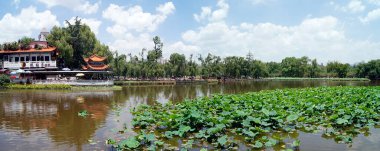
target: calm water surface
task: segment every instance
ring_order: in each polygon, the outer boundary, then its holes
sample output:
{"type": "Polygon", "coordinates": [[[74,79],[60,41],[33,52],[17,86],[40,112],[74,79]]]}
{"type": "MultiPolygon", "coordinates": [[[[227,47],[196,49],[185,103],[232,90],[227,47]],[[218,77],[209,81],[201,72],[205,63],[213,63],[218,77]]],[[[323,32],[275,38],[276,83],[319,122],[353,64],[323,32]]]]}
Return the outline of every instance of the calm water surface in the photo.
{"type": "MultiPolygon", "coordinates": [[[[163,103],[170,101],[177,103],[185,99],[211,95],[217,93],[240,93],[270,89],[327,86],[349,85],[354,86],[361,86],[380,85],[380,82],[354,82],[310,81],[258,81],[254,82],[238,82],[222,84],[205,85],[194,85],[188,84],[184,85],[164,86],[137,86],[125,87],[120,91],[58,91],[36,90],[0,90],[0,150],[110,150],[105,143],[106,138],[117,138],[122,139],[134,134],[131,130],[123,134],[117,134],[117,131],[125,127],[131,128],[130,124],[132,117],[129,111],[140,104],[152,104],[156,101],[163,103]],[[86,118],[78,117],[78,111],[87,110],[91,115],[86,118]]],[[[296,133],[289,137],[298,137],[301,141],[301,150],[378,150],[380,147],[380,129],[374,127],[367,136],[361,135],[355,138],[353,145],[338,144],[332,139],[324,138],[319,134],[308,134],[301,132],[296,133]]]]}

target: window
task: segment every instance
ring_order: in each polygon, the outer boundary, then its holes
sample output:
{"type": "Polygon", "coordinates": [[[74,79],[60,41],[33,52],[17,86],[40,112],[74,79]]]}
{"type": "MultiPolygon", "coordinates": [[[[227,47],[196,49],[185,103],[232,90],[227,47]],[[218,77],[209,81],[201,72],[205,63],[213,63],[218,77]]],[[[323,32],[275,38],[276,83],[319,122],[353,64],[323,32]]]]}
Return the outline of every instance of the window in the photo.
{"type": "Polygon", "coordinates": [[[28,56],[26,56],[26,61],[29,61],[30,59],[30,57],[28,56]]]}
{"type": "Polygon", "coordinates": [[[9,57],[9,62],[13,62],[13,57],[9,57]]]}
{"type": "Polygon", "coordinates": [[[20,57],[20,61],[25,61],[25,57],[20,57]]]}
{"type": "Polygon", "coordinates": [[[4,55],[4,59],[2,60],[6,61],[10,61],[8,59],[8,55],[4,55]]]}
{"type": "Polygon", "coordinates": [[[36,61],[36,56],[32,56],[32,61],[36,61]]]}
{"type": "Polygon", "coordinates": [[[19,57],[15,57],[15,62],[19,62],[19,57]]]}
{"type": "Polygon", "coordinates": [[[49,56],[45,56],[45,61],[50,61],[49,56]]]}
{"type": "Polygon", "coordinates": [[[41,56],[37,56],[37,61],[41,61],[41,56]]]}

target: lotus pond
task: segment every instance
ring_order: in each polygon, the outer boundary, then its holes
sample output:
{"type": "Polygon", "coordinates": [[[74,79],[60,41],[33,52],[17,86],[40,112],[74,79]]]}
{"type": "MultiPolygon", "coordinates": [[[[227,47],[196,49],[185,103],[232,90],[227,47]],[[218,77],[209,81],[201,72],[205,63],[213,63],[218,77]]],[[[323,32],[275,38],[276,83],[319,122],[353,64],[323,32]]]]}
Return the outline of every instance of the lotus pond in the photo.
{"type": "MultiPolygon", "coordinates": [[[[176,150],[198,149],[202,150],[213,149],[242,150],[248,149],[259,150],[271,148],[277,150],[298,150],[302,140],[292,137],[292,133],[299,131],[309,133],[319,133],[324,137],[332,138],[339,143],[350,144],[357,135],[367,133],[370,128],[380,124],[380,86],[375,87],[328,87],[274,90],[232,95],[216,95],[189,100],[176,104],[168,103],[164,105],[159,104],[151,105],[142,105],[131,111],[134,116],[132,123],[138,134],[119,141],[110,138],[107,142],[118,149],[136,149],[153,150],[157,149],[176,150]],[[178,140],[177,144],[172,142],[173,139],[178,140]]],[[[128,131],[126,129],[119,132],[128,131]]]]}
{"type": "MultiPolygon", "coordinates": [[[[157,149],[177,149],[200,150],[204,148],[210,150],[231,150],[235,149],[244,150],[275,150],[296,149],[292,147],[297,145],[299,140],[299,150],[315,151],[324,150],[328,151],[345,150],[378,150],[380,146],[380,128],[373,126],[359,130],[365,132],[352,136],[352,143],[345,143],[331,135],[324,135],[324,130],[303,130],[294,126],[295,131],[290,131],[271,129],[271,132],[263,132],[254,137],[254,140],[246,140],[246,136],[237,131],[233,133],[229,129],[223,128],[224,133],[217,134],[209,141],[205,139],[199,139],[195,137],[201,128],[184,133],[182,138],[173,132],[172,139],[167,139],[164,135],[166,131],[179,131],[175,129],[165,129],[161,126],[154,129],[135,126],[131,125],[136,116],[130,112],[139,107],[148,105],[150,109],[153,105],[164,106],[171,102],[173,106],[182,102],[187,99],[194,100],[202,100],[196,98],[221,94],[243,94],[265,90],[266,92],[277,89],[337,86],[380,86],[379,82],[373,81],[369,82],[351,81],[314,81],[310,80],[302,81],[287,81],[251,81],[233,82],[222,84],[195,84],[144,86],[136,86],[122,87],[122,90],[89,89],[83,90],[71,89],[67,90],[7,89],[0,90],[0,150],[87,150],[114,150],[113,145],[106,144],[106,140],[114,139],[116,144],[133,137],[140,143],[136,150],[147,149],[151,146],[144,138],[152,140],[153,138],[150,134],[154,133],[157,149]],[[219,138],[223,137],[226,133],[226,143],[224,148],[216,146],[219,138]],[[263,148],[254,148],[255,141],[264,136],[268,136],[262,140],[263,148]],[[265,147],[265,143],[270,140],[276,140],[276,145],[269,147],[265,147]],[[145,136],[141,132],[145,130],[145,136]]],[[[220,139],[222,143],[224,139],[220,139]]]]}

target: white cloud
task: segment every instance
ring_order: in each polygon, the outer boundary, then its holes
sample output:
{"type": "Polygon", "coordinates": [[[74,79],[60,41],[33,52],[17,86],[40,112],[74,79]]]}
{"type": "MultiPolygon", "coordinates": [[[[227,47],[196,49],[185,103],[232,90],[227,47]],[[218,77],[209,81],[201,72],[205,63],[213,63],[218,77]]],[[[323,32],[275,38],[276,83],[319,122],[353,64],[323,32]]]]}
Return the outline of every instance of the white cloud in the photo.
{"type": "Polygon", "coordinates": [[[368,0],[370,4],[380,5],[380,0],[368,0]]]}
{"type": "Polygon", "coordinates": [[[218,0],[217,5],[218,7],[219,8],[213,11],[212,11],[210,7],[202,7],[202,10],[200,14],[195,14],[193,15],[195,20],[199,22],[200,22],[203,20],[207,19],[208,21],[215,22],[221,21],[227,17],[229,9],[229,5],[223,0],[218,0]]]}
{"type": "Polygon", "coordinates": [[[199,47],[192,45],[187,45],[185,44],[181,41],[177,41],[177,42],[170,44],[166,47],[163,48],[163,54],[167,59],[170,55],[171,54],[177,52],[177,53],[181,53],[188,57],[189,56],[192,54],[195,56],[199,53],[200,49],[199,47]]]}
{"type": "Polygon", "coordinates": [[[358,0],[351,0],[347,6],[347,9],[352,12],[354,13],[359,12],[361,12],[365,10],[365,6],[363,5],[362,1],[358,0]]]}
{"type": "Polygon", "coordinates": [[[153,14],[143,11],[142,7],[137,5],[126,9],[125,7],[114,4],[110,4],[108,8],[103,11],[103,18],[113,21],[115,23],[112,27],[108,27],[107,30],[110,33],[115,37],[119,37],[126,32],[134,31],[141,32],[151,32],[155,31],[158,26],[159,25],[164,22],[169,14],[172,14],[175,8],[172,2],[167,3],[156,8],[158,14],[153,14]]]}
{"type": "Polygon", "coordinates": [[[157,7],[156,10],[161,13],[161,14],[165,16],[173,13],[175,9],[175,7],[173,3],[171,2],[167,2],[169,3],[166,3],[162,5],[162,4],[157,7]]]}
{"type": "Polygon", "coordinates": [[[366,7],[361,0],[351,0],[348,4],[344,6],[340,6],[340,5],[333,2],[330,2],[330,5],[336,6],[335,7],[336,10],[340,10],[344,12],[349,12],[354,13],[363,12],[366,8],[366,7]]]}
{"type": "MultiPolygon", "coordinates": [[[[91,30],[92,31],[97,35],[99,32],[99,28],[102,22],[99,20],[92,18],[78,18],[81,19],[81,23],[83,23],[89,26],[91,30]]],[[[74,23],[75,17],[73,17],[67,21],[71,22],[69,23],[74,23]]],[[[63,25],[67,26],[64,20],[63,25]]]]}
{"type": "Polygon", "coordinates": [[[359,62],[363,60],[375,59],[380,57],[380,44],[368,41],[357,41],[346,37],[344,30],[343,31],[337,18],[329,16],[318,18],[310,18],[306,19],[296,26],[283,26],[270,23],[263,23],[257,24],[243,23],[238,26],[229,26],[223,22],[212,22],[195,30],[189,30],[182,34],[182,39],[186,45],[191,45],[202,49],[199,53],[205,55],[209,52],[223,57],[232,55],[245,56],[249,51],[253,52],[256,59],[267,61],[280,61],[284,58],[290,56],[307,56],[311,58],[317,58],[320,62],[324,62],[336,60],[352,63],[359,62]]]}
{"type": "Polygon", "coordinates": [[[359,18],[361,19],[359,20],[363,23],[368,23],[372,21],[376,20],[380,18],[380,8],[373,10],[369,12],[368,12],[367,16],[359,18]]]}
{"type": "MultiPolygon", "coordinates": [[[[126,33],[123,38],[120,38],[114,41],[110,46],[111,49],[116,50],[120,52],[125,54],[133,52],[138,52],[144,48],[147,48],[148,50],[152,49],[154,44],[153,43],[152,38],[153,38],[150,34],[144,33],[137,35],[139,36],[134,36],[134,35],[130,33],[126,33]]],[[[138,53],[134,53],[132,54],[136,54],[138,53]]]]}
{"type": "Polygon", "coordinates": [[[201,22],[200,21],[205,19],[206,17],[210,16],[210,15],[212,11],[210,7],[203,7],[202,6],[200,15],[194,14],[193,13],[194,18],[197,22],[201,22]]]}
{"type": "Polygon", "coordinates": [[[91,4],[89,1],[85,0],[38,0],[39,2],[44,3],[48,7],[50,8],[56,6],[61,6],[78,11],[82,12],[86,14],[93,14],[97,12],[101,3],[99,0],[98,2],[91,4]]]}
{"type": "Polygon", "coordinates": [[[143,48],[147,48],[148,50],[153,48],[153,44],[152,40],[153,36],[150,34],[157,29],[159,25],[163,23],[169,15],[174,13],[175,7],[172,2],[167,2],[156,7],[156,12],[155,14],[144,11],[142,7],[138,5],[127,8],[114,4],[110,4],[107,9],[104,10],[102,14],[103,18],[110,20],[115,24],[106,28],[106,31],[112,35],[116,40],[110,44],[112,49],[117,50],[120,52],[124,53],[139,52],[143,48]]]}
{"type": "Polygon", "coordinates": [[[13,15],[9,13],[5,14],[0,21],[0,31],[1,35],[0,38],[0,42],[13,41],[20,39],[22,36],[26,36],[30,37],[35,36],[36,38],[36,35],[32,35],[33,32],[41,31],[44,28],[48,28],[48,29],[55,25],[59,25],[59,22],[57,21],[57,17],[54,15],[48,10],[40,12],[37,12],[36,8],[32,6],[30,6],[30,7],[22,9],[20,13],[21,14],[13,15]]]}

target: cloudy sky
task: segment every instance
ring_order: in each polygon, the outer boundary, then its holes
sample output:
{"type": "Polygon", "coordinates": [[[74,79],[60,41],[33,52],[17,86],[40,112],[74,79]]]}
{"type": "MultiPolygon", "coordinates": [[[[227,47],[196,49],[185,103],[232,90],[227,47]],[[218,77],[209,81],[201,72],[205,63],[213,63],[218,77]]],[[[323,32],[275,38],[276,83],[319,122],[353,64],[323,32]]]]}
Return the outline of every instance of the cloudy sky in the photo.
{"type": "Polygon", "coordinates": [[[0,5],[0,43],[16,40],[24,36],[36,38],[43,27],[49,29],[54,26],[65,26],[64,21],[71,20],[76,16],[80,17],[84,23],[88,24],[99,39],[113,49],[123,53],[138,54],[142,48],[152,49],[152,36],[159,35],[164,43],[164,58],[174,52],[182,53],[188,56],[200,54],[204,55],[210,53],[222,56],[244,56],[249,52],[254,53],[254,58],[266,61],[280,61],[285,57],[289,56],[317,58],[320,62],[337,61],[352,63],[356,63],[380,58],[380,0],[185,0],[175,0],[171,1],[159,0],[21,0],[1,0],[0,5]]]}

